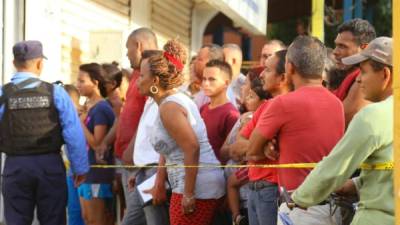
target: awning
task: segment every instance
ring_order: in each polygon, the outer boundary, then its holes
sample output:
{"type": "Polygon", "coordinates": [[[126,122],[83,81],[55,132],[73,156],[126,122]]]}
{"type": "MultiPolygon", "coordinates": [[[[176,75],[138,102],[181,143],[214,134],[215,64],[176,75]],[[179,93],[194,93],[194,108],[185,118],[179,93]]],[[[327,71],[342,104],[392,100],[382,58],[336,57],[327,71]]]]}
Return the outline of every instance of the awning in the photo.
{"type": "Polygon", "coordinates": [[[208,0],[204,0],[209,4],[226,15],[234,22],[236,26],[242,27],[251,32],[255,34],[266,34],[267,12],[267,0],[208,0]]]}

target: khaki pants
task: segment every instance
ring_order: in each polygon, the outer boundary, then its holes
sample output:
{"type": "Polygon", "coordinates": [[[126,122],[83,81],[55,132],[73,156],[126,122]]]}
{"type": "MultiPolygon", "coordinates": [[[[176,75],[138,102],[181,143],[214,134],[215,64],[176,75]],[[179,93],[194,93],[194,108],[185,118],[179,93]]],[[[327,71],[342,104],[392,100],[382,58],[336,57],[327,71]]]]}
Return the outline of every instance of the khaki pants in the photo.
{"type": "MultiPolygon", "coordinates": [[[[293,223],[293,225],[341,225],[340,214],[340,209],[335,210],[335,215],[331,216],[331,212],[329,204],[310,207],[306,210],[301,209],[296,207],[292,211],[287,207],[286,203],[282,203],[279,208],[278,213],[282,213],[287,214],[293,223]]],[[[286,225],[281,220],[280,215],[278,215],[278,225],[286,225]]]]}

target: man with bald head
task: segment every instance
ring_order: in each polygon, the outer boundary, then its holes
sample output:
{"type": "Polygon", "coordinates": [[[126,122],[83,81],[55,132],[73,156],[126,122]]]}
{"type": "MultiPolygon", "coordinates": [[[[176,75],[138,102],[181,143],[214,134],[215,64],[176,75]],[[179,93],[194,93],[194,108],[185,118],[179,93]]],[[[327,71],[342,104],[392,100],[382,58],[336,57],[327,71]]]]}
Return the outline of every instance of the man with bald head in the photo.
{"type": "MultiPolygon", "coordinates": [[[[144,107],[146,101],[146,97],[141,95],[140,94],[136,85],[136,81],[140,74],[139,68],[143,52],[147,50],[156,50],[158,49],[156,36],[151,29],[143,27],[135,30],[130,34],[126,43],[127,52],[127,56],[130,62],[131,66],[134,70],[129,85],[126,96],[126,100],[119,117],[99,148],[98,149],[99,155],[114,143],[114,150],[116,158],[116,164],[133,164],[133,147],[138,126],[144,107]]],[[[124,190],[125,198],[127,205],[127,209],[121,224],[125,225],[140,224],[146,224],[146,222],[141,204],[137,204],[140,200],[133,193],[128,191],[128,178],[134,175],[138,171],[133,171],[126,169],[122,169],[120,172],[124,190]]]]}
{"type": "Polygon", "coordinates": [[[130,34],[126,43],[127,52],[127,56],[130,62],[132,68],[138,70],[140,67],[141,56],[144,51],[147,50],[154,50],[158,49],[156,36],[155,35],[153,31],[148,28],[140,28],[135,30],[130,34]]]}
{"type": "Polygon", "coordinates": [[[263,46],[261,53],[260,60],[260,66],[264,66],[265,68],[265,63],[268,58],[268,57],[272,56],[275,52],[286,49],[286,47],[283,42],[279,40],[274,39],[269,41],[263,46]]]}
{"type": "Polygon", "coordinates": [[[224,45],[223,48],[224,57],[226,62],[231,66],[232,70],[232,80],[227,91],[228,98],[234,100],[233,104],[238,108],[238,103],[240,99],[240,94],[242,85],[245,83],[246,77],[246,76],[241,73],[241,68],[242,64],[243,56],[241,48],[237,44],[233,44],[229,43],[224,45]]]}

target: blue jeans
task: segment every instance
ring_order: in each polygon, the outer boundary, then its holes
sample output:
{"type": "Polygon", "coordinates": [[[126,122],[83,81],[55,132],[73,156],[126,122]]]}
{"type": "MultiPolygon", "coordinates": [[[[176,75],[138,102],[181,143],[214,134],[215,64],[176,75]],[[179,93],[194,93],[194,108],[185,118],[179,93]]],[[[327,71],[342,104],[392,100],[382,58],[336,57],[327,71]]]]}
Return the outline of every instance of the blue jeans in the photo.
{"type": "Polygon", "coordinates": [[[277,202],[279,194],[278,193],[278,186],[270,186],[257,190],[250,190],[248,197],[248,209],[249,225],[277,225],[277,208],[278,210],[277,202]]]}
{"type": "Polygon", "coordinates": [[[68,196],[67,212],[68,214],[67,219],[68,217],[68,225],[84,225],[84,222],[82,218],[81,211],[80,203],[78,193],[78,191],[76,187],[74,187],[74,184],[72,176],[67,176],[68,196]]]}

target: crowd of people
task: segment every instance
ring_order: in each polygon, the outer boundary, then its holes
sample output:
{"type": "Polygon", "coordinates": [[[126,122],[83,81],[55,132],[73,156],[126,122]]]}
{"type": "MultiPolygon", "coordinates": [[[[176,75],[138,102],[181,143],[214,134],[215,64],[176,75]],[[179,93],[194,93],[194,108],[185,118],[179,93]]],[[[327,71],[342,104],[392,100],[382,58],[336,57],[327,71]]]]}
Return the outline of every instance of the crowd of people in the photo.
{"type": "Polygon", "coordinates": [[[14,62],[17,73],[0,91],[0,150],[6,154],[2,186],[7,224],[31,224],[36,210],[40,224],[64,224],[77,225],[112,225],[122,215],[121,225],[277,225],[350,224],[357,225],[380,224],[394,224],[394,212],[392,170],[373,169],[380,165],[393,162],[392,38],[377,37],[373,26],[366,20],[354,19],[339,26],[334,49],[328,49],[318,38],[298,35],[288,47],[278,40],[270,40],[262,49],[259,65],[243,73],[241,47],[231,42],[224,45],[208,44],[201,47],[185,68],[189,56],[186,47],[177,40],[169,40],[162,48],[158,48],[156,34],[149,28],[138,28],[129,35],[126,46],[132,72],[120,69],[117,63],[103,64],[94,63],[81,64],[75,85],[52,84],[39,80],[43,65],[42,43],[35,41],[18,42],[13,48],[14,62]],[[299,165],[318,162],[315,167],[282,167],[291,164],[299,165]],[[140,185],[150,182],[150,186],[144,190],[140,185]],[[150,201],[143,200],[145,194],[152,196],[150,201]],[[116,208],[123,208],[121,215],[117,215],[116,208]]]}

